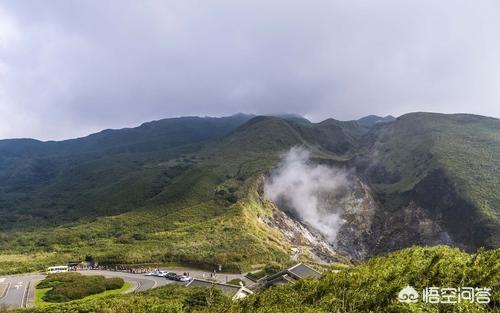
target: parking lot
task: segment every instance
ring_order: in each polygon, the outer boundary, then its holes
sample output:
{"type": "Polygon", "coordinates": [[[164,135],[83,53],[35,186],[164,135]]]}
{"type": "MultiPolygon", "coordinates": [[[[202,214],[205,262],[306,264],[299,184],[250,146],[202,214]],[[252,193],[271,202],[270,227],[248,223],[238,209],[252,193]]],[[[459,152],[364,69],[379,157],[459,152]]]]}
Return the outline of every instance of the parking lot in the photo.
{"type": "MultiPolygon", "coordinates": [[[[16,275],[0,277],[0,307],[19,308],[31,307],[34,306],[35,287],[38,282],[45,278],[45,274],[30,274],[28,275],[16,275]]],[[[84,275],[103,275],[107,277],[119,277],[131,283],[131,288],[126,292],[139,292],[154,288],[168,284],[175,284],[184,285],[187,283],[167,279],[163,277],[147,276],[144,274],[137,274],[119,271],[97,270],[82,270],[78,272],[84,275]]],[[[210,277],[210,272],[194,269],[174,267],[170,268],[162,268],[159,269],[166,272],[174,272],[178,274],[189,273],[191,277],[195,278],[206,279],[215,277],[210,277]]],[[[232,274],[218,273],[215,278],[217,281],[225,283],[235,278],[244,279],[243,274],[232,274]]]]}

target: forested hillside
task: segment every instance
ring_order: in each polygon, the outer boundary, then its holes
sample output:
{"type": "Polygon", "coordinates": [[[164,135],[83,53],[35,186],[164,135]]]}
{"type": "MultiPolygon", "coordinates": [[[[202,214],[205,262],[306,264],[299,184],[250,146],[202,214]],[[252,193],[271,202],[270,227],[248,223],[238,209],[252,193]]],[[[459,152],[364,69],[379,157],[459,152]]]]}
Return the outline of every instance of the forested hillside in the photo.
{"type": "Polygon", "coordinates": [[[473,251],[480,247],[494,248],[499,246],[500,174],[500,120],[480,116],[413,113],[395,119],[386,118],[344,122],[331,119],[316,124],[297,117],[273,117],[238,115],[225,118],[179,118],[147,123],[133,129],[109,130],[83,138],[59,142],[42,142],[31,140],[0,140],[0,217],[2,221],[0,263],[2,272],[21,272],[40,269],[49,264],[91,255],[101,263],[174,263],[209,268],[222,263],[227,270],[242,271],[254,265],[276,262],[283,265],[289,263],[293,246],[302,248],[301,259],[308,262],[350,262],[414,245],[446,244],[473,251]],[[335,240],[330,242],[293,212],[266,199],[262,185],[290,149],[298,146],[310,152],[309,163],[336,168],[346,172],[350,182],[342,194],[329,196],[328,205],[343,208],[342,223],[335,240]]]}

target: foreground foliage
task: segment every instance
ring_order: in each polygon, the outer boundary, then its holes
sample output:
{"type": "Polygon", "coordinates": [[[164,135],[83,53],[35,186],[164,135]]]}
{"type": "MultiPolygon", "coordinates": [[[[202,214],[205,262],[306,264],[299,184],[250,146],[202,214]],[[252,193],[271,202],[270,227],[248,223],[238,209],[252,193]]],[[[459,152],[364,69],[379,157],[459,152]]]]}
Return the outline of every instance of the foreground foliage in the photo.
{"type": "Polygon", "coordinates": [[[187,288],[175,285],[167,285],[142,293],[137,293],[86,300],[73,301],[68,303],[55,304],[39,308],[20,310],[16,312],[29,313],[27,312],[38,313],[46,312],[51,313],[80,313],[87,312],[112,313],[153,312],[157,313],[164,312],[197,312],[205,310],[212,310],[216,313],[221,307],[231,307],[231,299],[218,290],[210,289],[187,288]]]}
{"type": "Polygon", "coordinates": [[[146,292],[89,301],[81,301],[40,309],[31,309],[27,311],[32,313],[47,312],[61,313],[72,312],[118,313],[125,312],[215,312],[241,313],[266,312],[491,312],[500,312],[500,249],[479,252],[472,256],[455,249],[443,246],[429,248],[415,247],[399,251],[383,257],[376,257],[362,264],[338,273],[328,271],[318,280],[302,280],[295,284],[272,288],[256,294],[238,302],[231,302],[228,297],[215,290],[209,289],[193,289],[176,286],[167,286],[146,292]],[[421,302],[413,304],[401,303],[397,301],[397,293],[408,284],[419,290],[428,286],[449,287],[484,287],[493,288],[490,305],[481,305],[464,302],[454,305],[449,304],[427,305],[421,302]]]}
{"type": "Polygon", "coordinates": [[[484,251],[472,256],[448,247],[420,248],[416,247],[396,252],[384,257],[374,258],[363,264],[339,273],[326,272],[320,280],[304,280],[296,284],[272,289],[249,299],[238,305],[238,312],[276,312],[289,311],[316,312],[409,312],[450,312],[454,311],[471,312],[479,312],[500,309],[500,250],[484,251]],[[489,306],[464,303],[457,305],[426,305],[422,303],[412,304],[401,303],[396,300],[398,292],[407,285],[411,285],[417,290],[432,286],[445,287],[488,287],[493,289],[492,300],[489,306]]]}

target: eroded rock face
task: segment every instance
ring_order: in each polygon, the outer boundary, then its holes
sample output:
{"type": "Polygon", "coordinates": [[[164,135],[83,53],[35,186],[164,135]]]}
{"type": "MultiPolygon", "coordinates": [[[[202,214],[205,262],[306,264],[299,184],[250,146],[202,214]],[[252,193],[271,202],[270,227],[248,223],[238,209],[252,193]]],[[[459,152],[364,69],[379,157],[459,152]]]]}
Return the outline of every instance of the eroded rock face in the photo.
{"type": "Polygon", "coordinates": [[[354,261],[359,261],[374,255],[381,254],[415,245],[434,245],[443,244],[455,246],[455,242],[447,231],[440,218],[442,216],[412,200],[410,196],[415,194],[414,192],[408,193],[401,206],[396,209],[388,209],[383,206],[369,186],[358,177],[352,175],[351,184],[339,192],[326,198],[326,207],[330,206],[337,211],[340,207],[342,222],[334,241],[330,241],[312,226],[301,221],[288,209],[275,206],[275,211],[272,217],[261,220],[270,227],[278,229],[293,246],[305,248],[309,251],[313,259],[329,262],[338,260],[346,257],[354,261]]]}
{"type": "Polygon", "coordinates": [[[372,243],[371,229],[377,207],[369,187],[359,179],[353,176],[349,185],[324,198],[323,210],[331,209],[333,214],[341,214],[341,223],[334,240],[329,240],[327,234],[323,234],[316,229],[298,218],[291,209],[285,206],[275,207],[272,218],[261,218],[262,222],[275,229],[279,230],[292,246],[308,250],[312,258],[327,262],[336,261],[345,257],[356,260],[360,260],[369,256],[372,243]]]}
{"type": "Polygon", "coordinates": [[[369,255],[380,254],[400,249],[414,245],[436,245],[440,244],[453,245],[454,244],[448,233],[444,230],[440,223],[432,218],[426,210],[419,206],[415,202],[411,202],[407,205],[395,211],[388,211],[379,207],[371,228],[371,239],[368,240],[369,246],[369,255]]]}
{"type": "Polygon", "coordinates": [[[358,179],[356,179],[349,192],[342,200],[343,213],[342,215],[343,223],[336,238],[336,242],[332,243],[338,251],[350,257],[351,259],[358,260],[364,259],[370,255],[370,248],[372,245],[372,235],[371,231],[377,207],[371,191],[368,186],[358,179]]]}
{"type": "Polygon", "coordinates": [[[296,250],[299,253],[308,253],[311,258],[318,261],[329,262],[338,260],[339,254],[334,249],[330,243],[326,241],[322,235],[309,228],[293,217],[276,208],[273,212],[273,216],[270,218],[264,217],[259,220],[272,228],[279,230],[282,234],[296,250]]]}

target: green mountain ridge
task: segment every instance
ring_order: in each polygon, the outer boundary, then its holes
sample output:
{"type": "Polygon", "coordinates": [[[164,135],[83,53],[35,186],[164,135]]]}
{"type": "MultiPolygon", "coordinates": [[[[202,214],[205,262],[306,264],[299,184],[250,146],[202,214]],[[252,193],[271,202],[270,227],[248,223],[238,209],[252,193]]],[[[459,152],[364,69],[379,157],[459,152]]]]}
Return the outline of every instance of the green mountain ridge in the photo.
{"type": "Polygon", "coordinates": [[[346,219],[333,252],[325,252],[329,259],[345,262],[346,258],[360,259],[414,245],[450,244],[471,251],[483,246],[489,248],[499,247],[499,220],[500,192],[495,188],[499,185],[500,120],[470,115],[449,115],[413,112],[388,122],[378,123],[367,127],[356,121],[344,122],[330,119],[314,124],[304,119],[240,115],[224,118],[182,118],[142,124],[139,128],[104,132],[71,141],[42,143],[28,140],[0,141],[0,215],[2,222],[0,237],[2,271],[20,271],[39,268],[52,262],[89,255],[104,263],[177,263],[209,268],[219,263],[229,270],[245,270],[254,265],[272,262],[287,264],[290,260],[292,247],[303,247],[303,261],[316,262],[314,247],[295,218],[286,214],[264,197],[262,190],[263,180],[291,147],[302,146],[311,151],[311,162],[332,165],[349,169],[356,183],[342,203],[346,208],[346,219]],[[21,261],[26,254],[36,256],[27,261],[21,261]],[[297,233],[296,238],[286,237],[289,231],[297,233]]]}

